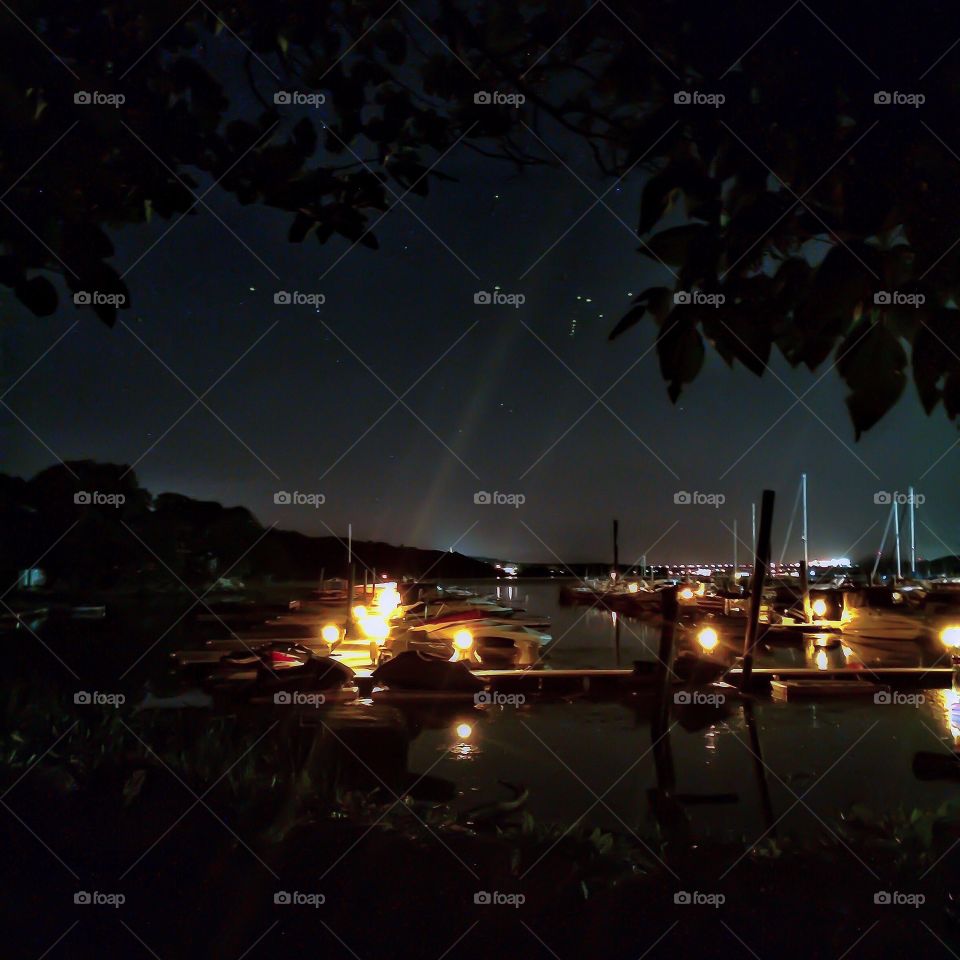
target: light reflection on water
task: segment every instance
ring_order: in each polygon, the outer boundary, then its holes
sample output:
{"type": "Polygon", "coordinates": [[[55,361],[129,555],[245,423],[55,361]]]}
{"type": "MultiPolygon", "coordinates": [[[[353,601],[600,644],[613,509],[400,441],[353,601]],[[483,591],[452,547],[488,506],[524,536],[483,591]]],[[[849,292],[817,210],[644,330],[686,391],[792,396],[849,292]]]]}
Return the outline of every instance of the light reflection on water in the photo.
{"type": "MultiPolygon", "coordinates": [[[[525,786],[531,791],[527,809],[538,820],[569,824],[583,816],[586,826],[649,835],[653,825],[648,791],[658,786],[647,716],[649,707],[580,700],[488,709],[472,726],[470,740],[458,738],[454,730],[426,730],[409,745],[410,770],[426,770],[455,782],[465,805],[504,799],[504,788],[498,781],[525,786]],[[439,750],[449,754],[433,767],[439,750]]],[[[779,835],[813,835],[825,832],[820,820],[831,824],[857,803],[875,810],[934,808],[955,795],[956,785],[948,781],[919,781],[911,774],[914,753],[950,749],[960,736],[960,696],[948,690],[929,691],[919,707],[844,701],[794,704],[757,703],[755,713],[775,816],[786,815],[778,828],[779,835]]],[[[692,731],[675,724],[669,737],[679,793],[701,796],[736,794],[734,803],[686,806],[693,836],[727,839],[759,836],[764,828],[760,786],[743,711],[738,705],[718,722],[692,731]]]]}
{"type": "Polygon", "coordinates": [[[654,661],[658,644],[659,630],[649,622],[632,616],[612,614],[606,610],[588,605],[561,606],[559,602],[560,581],[535,582],[518,581],[502,583],[493,588],[488,584],[477,584],[476,589],[481,592],[491,592],[503,601],[524,607],[528,612],[551,616],[553,642],[545,661],[546,665],[558,668],[580,667],[601,669],[619,666],[629,668],[634,660],[654,661]]]}
{"type": "MultiPolygon", "coordinates": [[[[432,772],[455,782],[465,804],[504,798],[503,781],[526,786],[531,791],[527,809],[539,820],[569,824],[581,817],[587,826],[649,835],[654,825],[648,792],[658,784],[651,748],[649,703],[593,702],[582,699],[486,709],[473,724],[470,737],[458,737],[455,729],[425,731],[410,744],[409,759],[411,770],[429,769],[439,750],[450,752],[432,772]]],[[[921,704],[874,705],[873,699],[790,703],[759,702],[754,709],[775,816],[786,815],[777,829],[780,835],[813,835],[825,832],[817,817],[830,824],[857,803],[876,810],[934,808],[955,795],[955,785],[946,781],[920,781],[912,775],[914,753],[960,748],[960,695],[951,690],[926,690],[921,704]]],[[[697,796],[732,794],[736,803],[686,805],[692,836],[754,839],[764,831],[761,789],[742,708],[732,705],[725,716],[701,726],[674,725],[670,737],[677,792],[697,796]]],[[[629,667],[633,660],[653,660],[660,632],[653,624],[583,606],[563,607],[558,604],[559,583],[514,583],[482,588],[532,612],[551,615],[554,640],[547,667],[629,667]]],[[[769,664],[834,668],[859,661],[876,665],[879,648],[845,640],[828,647],[775,648],[765,653],[769,664]]],[[[914,665],[901,644],[895,659],[914,665]]]]}

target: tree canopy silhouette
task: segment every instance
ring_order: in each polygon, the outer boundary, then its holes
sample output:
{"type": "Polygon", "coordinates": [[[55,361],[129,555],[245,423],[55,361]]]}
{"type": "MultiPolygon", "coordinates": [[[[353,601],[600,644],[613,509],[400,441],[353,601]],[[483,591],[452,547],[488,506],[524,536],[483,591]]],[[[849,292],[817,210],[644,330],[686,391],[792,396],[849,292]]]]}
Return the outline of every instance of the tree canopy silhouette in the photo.
{"type": "MultiPolygon", "coordinates": [[[[648,317],[656,324],[659,363],[673,400],[703,367],[705,344],[760,376],[776,348],[790,364],[816,370],[830,360],[848,386],[848,406],[857,434],[871,427],[901,396],[911,373],[927,413],[941,403],[951,419],[960,411],[960,339],[955,298],[960,266],[960,142],[953,123],[960,100],[960,22],[951,4],[935,1],[815,8],[802,0],[781,11],[738,0],[722,4],[561,0],[313,3],[135,3],[82,1],[65,6],[40,0],[0,18],[4,190],[0,223],[0,279],[38,316],[56,310],[57,293],[46,272],[60,272],[70,290],[130,296],[113,259],[112,231],[156,217],[173,222],[203,206],[199,173],[244,204],[263,204],[289,213],[289,241],[326,243],[334,234],[375,248],[378,216],[407,193],[424,194],[442,173],[442,156],[455,144],[522,166],[557,160],[529,131],[560,148],[572,138],[588,143],[599,168],[611,178],[646,175],[637,224],[641,255],[673,278],[643,291],[610,334],[615,338],[648,317]],[[289,94],[323,94],[325,108],[313,112],[282,101],[289,94]],[[524,105],[476,102],[476,93],[522,94],[524,105]]],[[[89,304],[104,322],[114,323],[117,303],[108,299],[89,304]]]]}

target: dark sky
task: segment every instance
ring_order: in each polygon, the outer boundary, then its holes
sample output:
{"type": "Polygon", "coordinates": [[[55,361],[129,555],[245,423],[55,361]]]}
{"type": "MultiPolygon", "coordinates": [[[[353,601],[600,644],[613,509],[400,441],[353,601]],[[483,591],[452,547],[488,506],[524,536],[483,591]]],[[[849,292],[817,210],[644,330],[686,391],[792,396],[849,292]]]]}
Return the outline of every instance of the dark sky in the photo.
{"type": "MultiPolygon", "coordinates": [[[[113,331],[70,303],[48,319],[33,319],[5,293],[4,390],[62,334],[77,324],[5,397],[25,426],[5,410],[0,418],[6,472],[29,475],[62,457],[133,463],[143,486],[248,506],[261,521],[318,534],[343,533],[352,521],[355,536],[506,558],[572,561],[608,555],[610,518],[620,517],[623,560],[725,560],[731,556],[733,518],[747,542],[751,503],[767,485],[779,494],[774,552],[778,556],[801,470],[809,473],[811,555],[863,555],[876,549],[886,515],[873,493],[915,486],[926,497],[917,528],[921,556],[960,551],[956,485],[956,429],[941,412],[925,417],[912,384],[893,412],[856,444],[844,403],[844,387],[835,371],[793,371],[778,357],[762,380],[709,354],[703,373],[673,406],[658,371],[650,320],[609,344],[606,336],[635,293],[654,283],[673,283],[668,273],[637,252],[635,225],[643,178],[630,176],[589,213],[570,227],[595,201],[587,187],[563,167],[525,172],[477,157],[460,145],[439,166],[460,183],[432,183],[429,198],[406,197],[417,217],[398,205],[375,230],[382,249],[349,248],[346,241],[286,243],[287,217],[256,207],[241,208],[215,189],[207,199],[243,244],[206,210],[180,224],[148,251],[170,224],[162,221],[117,235],[116,265],[126,276],[135,302],[113,331]],[[527,297],[523,307],[476,306],[472,294],[494,287],[527,297]],[[324,307],[274,305],[277,289],[325,294],[324,307]],[[274,505],[277,490],[325,494],[321,508],[274,505]],[[723,494],[723,507],[674,505],[677,490],[723,494]],[[476,490],[523,494],[522,507],[474,504],[476,490]],[[222,375],[203,402],[185,412],[222,375]]],[[[594,192],[608,189],[585,157],[571,150],[564,157],[594,192]]],[[[46,161],[52,177],[70,155],[66,141],[46,161]]],[[[798,527],[788,557],[799,555],[798,527]]]]}

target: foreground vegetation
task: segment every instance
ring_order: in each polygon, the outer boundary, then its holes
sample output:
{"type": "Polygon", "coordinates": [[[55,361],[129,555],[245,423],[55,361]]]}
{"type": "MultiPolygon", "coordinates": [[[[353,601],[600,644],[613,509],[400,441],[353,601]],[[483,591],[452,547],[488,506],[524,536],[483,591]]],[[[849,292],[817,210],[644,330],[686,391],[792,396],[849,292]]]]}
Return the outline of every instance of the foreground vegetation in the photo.
{"type": "Polygon", "coordinates": [[[536,820],[525,810],[466,813],[427,776],[409,775],[395,756],[407,743],[390,732],[370,738],[374,717],[329,709],[321,723],[306,727],[268,707],[249,707],[215,715],[204,709],[138,713],[133,706],[77,708],[53,688],[34,683],[8,686],[0,704],[3,797],[10,814],[2,820],[5,889],[12,892],[26,953],[35,957],[50,944],[41,941],[78,919],[85,930],[72,955],[109,946],[129,953],[129,927],[159,955],[236,958],[277,922],[260,955],[271,955],[279,946],[366,957],[409,943],[420,956],[438,956],[469,929],[453,956],[488,956],[495,948],[510,955],[537,955],[537,937],[563,958],[595,953],[635,958],[669,930],[654,955],[696,950],[719,956],[738,954],[735,935],[759,954],[838,956],[880,920],[883,935],[864,938],[859,957],[935,945],[931,931],[948,943],[955,936],[950,893],[959,875],[949,853],[960,838],[960,804],[949,803],[936,810],[877,812],[857,808],[807,842],[770,835],[757,845],[692,842],[678,825],[647,822],[636,836],[536,820]],[[123,893],[126,902],[114,910],[74,906],[77,890],[123,893]],[[875,905],[878,890],[925,897],[921,907],[875,905]],[[325,898],[320,905],[275,903],[280,891],[325,898]],[[680,890],[723,900],[716,905],[675,903],[680,890]],[[514,899],[497,905],[474,902],[481,890],[514,899]]]}

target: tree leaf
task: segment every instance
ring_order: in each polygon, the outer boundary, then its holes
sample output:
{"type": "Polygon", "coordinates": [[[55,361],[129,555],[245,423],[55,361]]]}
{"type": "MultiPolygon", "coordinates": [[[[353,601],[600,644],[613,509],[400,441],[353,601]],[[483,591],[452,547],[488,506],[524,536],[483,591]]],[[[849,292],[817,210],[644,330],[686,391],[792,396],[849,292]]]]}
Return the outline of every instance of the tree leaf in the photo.
{"type": "Polygon", "coordinates": [[[907,356],[902,344],[884,325],[865,318],[859,322],[842,343],[838,351],[837,368],[850,389],[846,401],[853,420],[857,439],[877,422],[897,401],[905,388],[907,356]]]}
{"type": "Polygon", "coordinates": [[[640,248],[640,252],[670,266],[683,266],[689,256],[692,245],[705,239],[709,234],[709,228],[703,224],[692,224],[679,227],[671,228],[656,234],[640,248]]]}
{"type": "Polygon", "coordinates": [[[704,344],[693,317],[681,307],[674,310],[665,321],[659,332],[657,340],[657,351],[661,373],[668,382],[668,393],[672,402],[676,402],[684,384],[693,381],[702,367],[704,359],[704,344]]]}
{"type": "Polygon", "coordinates": [[[645,290],[634,298],[634,305],[620,320],[608,336],[608,340],[613,340],[638,323],[648,308],[658,323],[670,309],[668,305],[670,292],[666,287],[652,287],[645,290]]]}
{"type": "Polygon", "coordinates": [[[48,316],[55,312],[58,301],[57,293],[52,283],[44,277],[36,276],[22,280],[16,284],[15,293],[18,299],[36,316],[48,316]]]}

